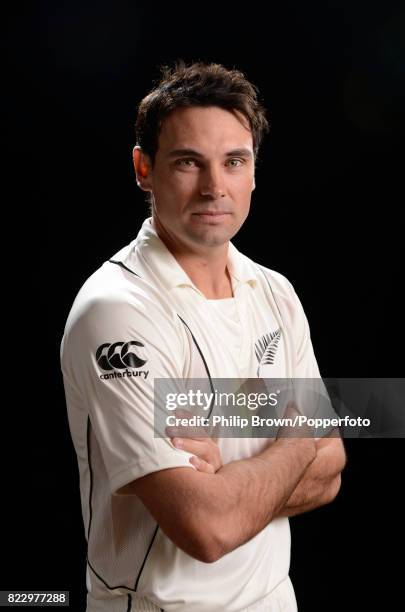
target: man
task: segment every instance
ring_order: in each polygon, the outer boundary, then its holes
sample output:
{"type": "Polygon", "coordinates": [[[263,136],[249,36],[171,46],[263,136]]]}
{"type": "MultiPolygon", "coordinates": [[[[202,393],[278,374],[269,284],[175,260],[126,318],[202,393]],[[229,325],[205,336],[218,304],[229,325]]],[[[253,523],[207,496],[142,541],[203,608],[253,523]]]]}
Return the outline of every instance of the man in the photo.
{"type": "Polygon", "coordinates": [[[171,70],[166,69],[161,81],[139,106],[134,164],[138,186],[149,194],[152,216],[146,219],[136,239],[105,263],[82,285],[69,314],[60,351],[70,426],[79,464],[82,507],[88,545],[87,574],[87,612],[142,610],[208,612],[254,610],[296,610],[296,601],[289,576],[290,536],[288,517],[332,501],[338,492],[346,455],[339,437],[318,439],[279,437],[275,440],[245,438],[193,439],[154,436],[154,379],[320,378],[305,314],[290,282],[279,273],[259,266],[242,254],[230,242],[247,217],[255,181],[255,165],[260,141],[268,126],[254,87],[236,70],[228,71],[222,65],[180,62],[171,70]]]}

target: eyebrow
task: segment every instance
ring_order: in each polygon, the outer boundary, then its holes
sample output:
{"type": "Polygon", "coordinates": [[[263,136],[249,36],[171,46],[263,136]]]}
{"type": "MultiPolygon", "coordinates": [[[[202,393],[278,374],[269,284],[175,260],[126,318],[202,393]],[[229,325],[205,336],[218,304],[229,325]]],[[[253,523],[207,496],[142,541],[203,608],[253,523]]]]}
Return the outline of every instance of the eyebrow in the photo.
{"type": "MultiPolygon", "coordinates": [[[[186,148],[179,148],[181,149],[176,149],[169,152],[167,156],[169,158],[185,156],[191,156],[199,158],[204,158],[204,155],[192,149],[186,148]]],[[[226,153],[225,155],[226,157],[241,156],[248,158],[252,158],[252,153],[250,149],[246,148],[238,148],[233,150],[226,153]]]]}

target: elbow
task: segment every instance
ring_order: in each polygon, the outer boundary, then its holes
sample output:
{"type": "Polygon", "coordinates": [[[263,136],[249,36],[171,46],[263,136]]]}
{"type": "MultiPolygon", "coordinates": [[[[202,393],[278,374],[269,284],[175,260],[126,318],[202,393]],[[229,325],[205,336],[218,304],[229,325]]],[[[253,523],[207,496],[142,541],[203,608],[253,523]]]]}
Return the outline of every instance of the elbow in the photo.
{"type": "Polygon", "coordinates": [[[211,517],[205,516],[203,520],[194,521],[193,525],[189,525],[189,533],[190,535],[189,542],[193,544],[190,554],[196,559],[207,564],[214,563],[236,548],[234,534],[231,534],[229,527],[233,522],[228,515],[223,517],[211,517]]]}
{"type": "Polygon", "coordinates": [[[208,509],[201,504],[191,509],[185,505],[176,514],[156,516],[157,521],[165,535],[181,550],[198,561],[205,563],[214,563],[233,549],[232,543],[233,539],[229,538],[231,521],[227,511],[221,512],[217,506],[208,509]]]}
{"type": "Polygon", "coordinates": [[[198,544],[196,547],[192,556],[201,562],[209,564],[217,561],[229,552],[228,548],[224,539],[223,534],[217,531],[212,527],[212,526],[202,530],[201,532],[195,540],[198,544]]]}
{"type": "Polygon", "coordinates": [[[205,540],[198,543],[194,542],[194,544],[182,547],[185,552],[195,559],[201,562],[209,564],[218,561],[225,553],[225,549],[216,543],[209,542],[207,538],[205,540]]]}
{"type": "Polygon", "coordinates": [[[346,466],[347,462],[347,454],[345,448],[343,444],[343,441],[341,441],[341,458],[340,471],[343,471],[346,466]]]}
{"type": "Polygon", "coordinates": [[[334,501],[341,487],[341,473],[339,473],[332,481],[329,486],[326,493],[326,497],[325,504],[328,504],[334,501]]]}
{"type": "Polygon", "coordinates": [[[214,527],[211,520],[204,520],[197,523],[186,519],[182,524],[182,529],[179,529],[177,524],[175,529],[169,529],[165,526],[161,525],[162,529],[173,542],[177,546],[194,559],[204,563],[213,563],[220,559],[222,556],[228,552],[220,530],[214,527]]]}

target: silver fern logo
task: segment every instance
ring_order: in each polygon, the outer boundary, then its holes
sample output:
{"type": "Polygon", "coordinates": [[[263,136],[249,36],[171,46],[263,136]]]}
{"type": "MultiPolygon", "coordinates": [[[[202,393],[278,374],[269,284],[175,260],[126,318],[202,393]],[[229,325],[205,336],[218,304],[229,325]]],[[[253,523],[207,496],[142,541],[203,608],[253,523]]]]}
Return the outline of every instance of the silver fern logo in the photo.
{"type": "Polygon", "coordinates": [[[273,365],[278,346],[281,336],[281,330],[280,328],[275,331],[265,334],[255,342],[255,353],[259,364],[257,371],[257,375],[259,378],[259,372],[261,367],[265,365],[273,365]]]}

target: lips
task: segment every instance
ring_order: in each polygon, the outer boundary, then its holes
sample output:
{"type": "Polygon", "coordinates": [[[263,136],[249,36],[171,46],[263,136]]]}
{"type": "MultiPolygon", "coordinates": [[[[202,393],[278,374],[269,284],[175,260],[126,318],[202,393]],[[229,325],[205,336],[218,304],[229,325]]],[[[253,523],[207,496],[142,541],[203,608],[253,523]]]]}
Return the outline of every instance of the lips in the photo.
{"type": "Polygon", "coordinates": [[[227,211],[203,211],[199,212],[196,212],[191,214],[198,215],[203,215],[216,216],[220,216],[226,214],[231,214],[227,211]]]}
{"type": "Polygon", "coordinates": [[[192,217],[191,221],[198,225],[213,226],[217,226],[229,223],[227,218],[232,214],[226,211],[218,211],[208,210],[206,211],[192,213],[191,217],[192,217]]]}

